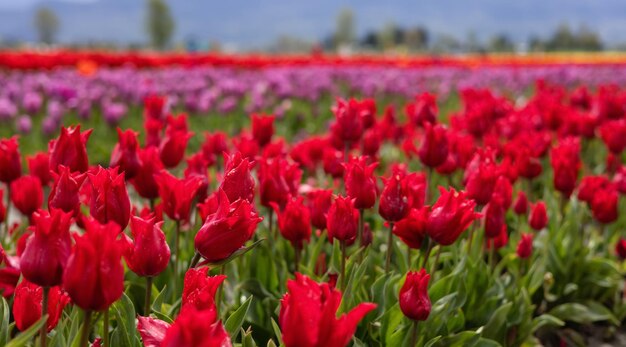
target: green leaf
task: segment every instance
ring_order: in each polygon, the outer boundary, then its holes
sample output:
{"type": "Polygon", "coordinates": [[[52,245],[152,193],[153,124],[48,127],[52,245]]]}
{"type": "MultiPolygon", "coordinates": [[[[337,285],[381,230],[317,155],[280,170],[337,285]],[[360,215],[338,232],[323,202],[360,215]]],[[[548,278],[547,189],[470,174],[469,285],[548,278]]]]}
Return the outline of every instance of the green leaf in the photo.
{"type": "Polygon", "coordinates": [[[1,319],[0,324],[0,345],[2,346],[6,344],[9,338],[9,332],[10,310],[7,302],[4,297],[0,297],[0,315],[1,319]]]}
{"type": "Polygon", "coordinates": [[[260,239],[247,247],[243,247],[239,249],[232,254],[227,258],[221,261],[214,263],[209,263],[207,264],[210,268],[222,266],[229,263],[235,259],[245,254],[251,250],[257,247],[262,242],[266,240],[264,239],[260,239]]]}
{"type": "Polygon", "coordinates": [[[483,337],[487,338],[491,338],[499,341],[503,341],[506,333],[507,325],[507,316],[512,307],[512,302],[508,302],[497,309],[493,314],[488,322],[483,328],[481,333],[483,337]]]}
{"type": "Polygon", "coordinates": [[[587,324],[599,321],[608,321],[619,326],[619,322],[606,307],[596,302],[589,302],[585,305],[580,303],[566,303],[558,306],[552,309],[549,314],[564,321],[570,321],[582,324],[587,324]]]}
{"type": "Polygon", "coordinates": [[[46,323],[48,316],[47,313],[29,328],[23,332],[18,335],[7,344],[6,343],[5,347],[21,347],[26,346],[33,337],[38,334],[40,330],[46,323]]]}
{"type": "Polygon", "coordinates": [[[480,334],[474,331],[464,331],[457,334],[444,337],[438,337],[430,341],[427,345],[434,347],[457,347],[474,346],[478,342],[480,338],[480,334]]]}
{"type": "Polygon", "coordinates": [[[134,342],[137,331],[135,325],[135,312],[133,304],[129,297],[124,293],[120,299],[111,306],[117,322],[118,326],[116,330],[120,340],[118,346],[126,346],[130,347],[134,346],[134,342]]]}
{"type": "MultiPolygon", "coordinates": [[[[280,346],[284,346],[284,343],[282,339],[282,333],[279,326],[278,325],[274,319],[271,319],[272,328],[280,346]]],[[[267,342],[269,347],[269,342],[272,342],[273,344],[273,340],[271,340],[267,342]]]]}
{"type": "Polygon", "coordinates": [[[242,335],[242,347],[257,347],[257,345],[252,337],[252,332],[249,328],[247,332],[241,328],[240,331],[242,335]]]}
{"type": "Polygon", "coordinates": [[[232,340],[234,341],[237,337],[247,314],[253,297],[251,296],[227,319],[225,323],[225,327],[226,331],[230,334],[232,340]]]}

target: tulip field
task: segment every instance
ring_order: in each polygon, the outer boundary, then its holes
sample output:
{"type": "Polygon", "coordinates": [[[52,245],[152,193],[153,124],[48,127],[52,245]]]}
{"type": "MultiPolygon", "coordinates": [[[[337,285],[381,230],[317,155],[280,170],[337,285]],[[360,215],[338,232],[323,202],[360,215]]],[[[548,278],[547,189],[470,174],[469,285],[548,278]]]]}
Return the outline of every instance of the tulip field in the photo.
{"type": "Polygon", "coordinates": [[[626,65],[620,57],[584,56],[569,64],[558,56],[401,58],[293,56],[152,55],[60,52],[55,54],[0,52],[0,346],[103,346],[107,347],[236,346],[334,347],[353,346],[569,346],[626,345],[626,265],[626,219],[621,213],[626,207],[626,65]]]}

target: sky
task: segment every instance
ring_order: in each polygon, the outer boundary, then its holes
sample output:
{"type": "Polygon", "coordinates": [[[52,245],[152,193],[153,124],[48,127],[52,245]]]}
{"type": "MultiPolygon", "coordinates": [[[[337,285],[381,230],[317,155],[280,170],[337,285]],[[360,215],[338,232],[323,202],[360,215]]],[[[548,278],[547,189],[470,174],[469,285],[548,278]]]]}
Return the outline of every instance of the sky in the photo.
{"type": "MultiPolygon", "coordinates": [[[[244,49],[259,48],[269,45],[280,35],[287,34],[309,40],[321,40],[333,33],[337,14],[342,8],[349,7],[355,12],[357,34],[362,35],[369,30],[378,29],[391,22],[404,26],[422,25],[428,28],[433,36],[448,34],[465,40],[471,32],[483,41],[496,34],[505,33],[518,42],[526,41],[531,35],[547,36],[561,23],[566,22],[575,29],[583,24],[596,31],[610,44],[626,43],[626,0],[529,0],[519,1],[497,0],[386,0],[322,0],[312,1],[290,0],[168,0],[176,20],[176,41],[193,38],[201,42],[218,41],[244,49]]],[[[64,43],[104,40],[122,44],[133,43],[145,43],[144,16],[145,0],[0,0],[0,38],[9,39],[32,40],[36,38],[33,22],[33,13],[38,6],[44,4],[56,10],[62,23],[58,38],[64,43]]]]}

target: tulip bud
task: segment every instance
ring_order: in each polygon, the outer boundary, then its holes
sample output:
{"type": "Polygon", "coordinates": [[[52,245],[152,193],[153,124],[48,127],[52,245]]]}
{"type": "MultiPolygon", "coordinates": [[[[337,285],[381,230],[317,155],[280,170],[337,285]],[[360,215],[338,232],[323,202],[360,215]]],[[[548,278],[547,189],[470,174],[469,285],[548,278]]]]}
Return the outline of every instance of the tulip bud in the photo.
{"type": "Polygon", "coordinates": [[[554,185],[556,190],[562,193],[565,197],[569,197],[575,188],[579,170],[581,165],[579,156],[580,148],[580,143],[578,139],[572,138],[567,138],[562,140],[559,144],[552,149],[551,154],[551,162],[554,173],[554,185]]]}
{"type": "Polygon", "coordinates": [[[32,213],[41,208],[43,201],[43,190],[41,186],[41,183],[37,177],[29,175],[25,175],[15,180],[9,185],[11,189],[10,194],[11,200],[17,209],[24,215],[30,217],[32,213]]]}
{"type": "Polygon", "coordinates": [[[518,215],[523,215],[527,213],[528,211],[528,200],[525,193],[522,191],[518,191],[518,195],[513,208],[515,213],[518,215]]]}
{"type": "Polygon", "coordinates": [[[18,138],[19,137],[15,136],[8,139],[0,139],[0,181],[6,183],[10,183],[20,177],[22,173],[21,156],[19,151],[18,138]]]}
{"type": "Polygon", "coordinates": [[[63,288],[69,295],[73,303],[85,310],[101,311],[107,308],[122,296],[124,289],[124,268],[121,260],[124,248],[124,244],[117,238],[121,232],[119,225],[113,222],[103,225],[92,219],[87,219],[85,223],[86,232],[82,235],[74,238],[76,242],[66,266],[63,277],[63,288]]]}
{"type": "Polygon", "coordinates": [[[77,173],[71,174],[68,168],[62,165],[60,165],[57,172],[52,172],[52,176],[54,177],[54,182],[48,198],[48,209],[56,208],[68,213],[71,212],[76,216],[80,213],[80,202],[79,193],[84,181],[88,177],[84,174],[77,173]]]}
{"type": "Polygon", "coordinates": [[[431,311],[431,302],[428,293],[428,283],[431,276],[423,269],[418,272],[411,272],[407,273],[405,282],[400,290],[399,297],[399,305],[404,315],[410,319],[416,321],[423,321],[427,319],[431,311]]]}
{"type": "Polygon", "coordinates": [[[363,133],[364,127],[362,118],[360,116],[360,109],[358,101],[351,99],[348,101],[338,99],[335,106],[332,109],[335,116],[335,121],[331,127],[332,136],[344,143],[353,144],[360,140],[363,133]]]}
{"type": "Polygon", "coordinates": [[[546,227],[548,220],[546,208],[545,204],[542,200],[533,206],[529,218],[529,224],[534,230],[539,231],[546,227]]]}
{"type": "Polygon", "coordinates": [[[452,187],[449,192],[440,187],[440,196],[436,202],[431,208],[427,223],[427,233],[433,240],[442,245],[449,245],[453,243],[457,240],[461,233],[465,231],[475,219],[479,218],[480,214],[474,213],[475,201],[467,199],[466,193],[455,191],[452,187]]]}
{"type": "Polygon", "coordinates": [[[354,203],[351,198],[347,197],[338,196],[334,201],[329,209],[327,216],[327,223],[328,235],[331,240],[336,239],[347,244],[352,244],[356,238],[358,230],[359,211],[354,208],[354,203]]]}
{"type": "Polygon", "coordinates": [[[187,178],[179,179],[162,169],[162,171],[154,176],[159,188],[159,193],[163,205],[163,209],[169,218],[184,223],[188,222],[190,215],[191,204],[203,182],[196,176],[192,176],[187,178]]]}
{"type": "Polygon", "coordinates": [[[159,346],[169,347],[182,346],[210,346],[231,347],[232,345],[229,335],[222,324],[218,319],[216,310],[197,310],[192,308],[182,311],[165,334],[161,343],[159,346]]]}
{"type": "Polygon", "coordinates": [[[140,165],[134,177],[131,181],[135,189],[140,196],[147,199],[156,199],[159,195],[158,185],[156,181],[155,177],[164,167],[159,157],[158,150],[154,147],[147,147],[147,148],[139,150],[140,165]]]}
{"type": "Polygon", "coordinates": [[[503,204],[502,199],[498,196],[494,196],[494,197],[485,208],[483,213],[485,222],[485,233],[488,238],[493,238],[497,237],[501,234],[503,229],[506,230],[506,225],[505,216],[506,210],[503,204]]]}
{"type": "Polygon", "coordinates": [[[87,173],[92,186],[90,209],[91,216],[103,224],[114,221],[123,229],[128,225],[131,210],[130,199],[127,192],[123,173],[118,174],[118,168],[106,169],[99,167],[95,174],[87,173]]]}
{"type": "Polygon", "coordinates": [[[119,167],[121,172],[123,172],[126,179],[129,180],[135,176],[139,170],[141,164],[138,153],[139,149],[139,145],[137,139],[137,133],[130,129],[123,132],[118,126],[117,130],[118,136],[118,142],[114,148],[112,153],[109,167],[119,167]]]}
{"type": "Polygon", "coordinates": [[[279,206],[273,203],[272,206],[278,217],[278,224],[279,230],[283,237],[284,237],[291,242],[294,248],[298,249],[302,249],[303,243],[308,242],[311,236],[311,227],[309,210],[302,204],[303,198],[299,196],[298,198],[289,200],[283,210],[280,210],[279,206]]]}
{"type": "Polygon", "coordinates": [[[270,207],[270,203],[275,203],[282,207],[285,205],[290,195],[297,195],[297,189],[299,185],[302,173],[296,166],[282,159],[276,158],[262,161],[258,174],[259,180],[259,189],[261,197],[261,204],[266,207],[270,207]]]}
{"type": "Polygon", "coordinates": [[[373,207],[376,202],[377,190],[376,179],[373,174],[374,170],[379,163],[375,163],[368,165],[366,163],[367,157],[359,157],[351,160],[346,166],[344,177],[344,182],[346,186],[347,195],[355,200],[355,207],[358,209],[365,209],[373,207]]]}
{"type": "Polygon", "coordinates": [[[390,222],[396,222],[407,216],[413,204],[410,190],[408,186],[408,182],[403,179],[401,180],[400,175],[395,174],[389,179],[384,181],[385,186],[384,187],[380,198],[379,209],[380,215],[386,220],[390,222]]]}
{"type": "Polygon", "coordinates": [[[516,250],[518,257],[525,259],[531,256],[532,252],[533,234],[522,234],[516,250]]]}
{"type": "Polygon", "coordinates": [[[127,245],[124,252],[124,257],[129,268],[139,276],[150,277],[157,276],[166,269],[170,259],[170,249],[166,241],[165,236],[161,228],[163,222],[156,222],[156,218],[144,219],[137,217],[132,217],[130,221],[130,227],[133,240],[126,239],[127,245]]]}
{"type": "Polygon", "coordinates": [[[253,114],[251,115],[252,125],[252,132],[254,140],[258,143],[259,146],[263,147],[270,143],[272,137],[274,133],[274,124],[275,116],[271,115],[253,114]]]}
{"type": "Polygon", "coordinates": [[[619,196],[614,187],[609,187],[607,188],[596,191],[590,204],[593,217],[602,224],[609,224],[618,219],[618,212],[619,196]]]}
{"type": "Polygon", "coordinates": [[[419,209],[411,209],[410,213],[405,218],[394,224],[393,229],[393,233],[401,239],[409,248],[416,249],[420,249],[423,241],[427,234],[426,234],[428,215],[428,207],[423,207],[419,209]]]}
{"type": "Polygon", "coordinates": [[[253,204],[254,200],[254,189],[255,183],[250,171],[252,165],[248,159],[242,157],[241,153],[238,152],[231,156],[225,154],[225,159],[227,162],[223,180],[220,187],[222,188],[228,197],[229,201],[235,201],[240,198],[248,201],[253,204]]]}
{"type": "Polygon", "coordinates": [[[49,143],[49,148],[50,170],[57,172],[60,165],[68,167],[71,172],[79,172],[83,173],[87,171],[89,167],[86,148],[86,144],[92,131],[91,129],[81,133],[80,130],[80,124],[74,128],[61,127],[61,133],[58,139],[51,140],[49,143]]]}
{"type": "Polygon", "coordinates": [[[245,200],[240,199],[232,203],[230,203],[224,191],[220,189],[218,193],[218,206],[216,212],[208,216],[203,225],[195,236],[195,247],[199,254],[210,263],[216,263],[226,259],[243,246],[253,236],[257,226],[263,219],[257,215],[252,204],[245,200]]]}
{"type": "Polygon", "coordinates": [[[310,212],[312,224],[315,228],[322,230],[326,229],[327,223],[327,218],[326,216],[330,207],[332,203],[332,190],[328,190],[318,189],[319,190],[314,190],[308,193],[307,196],[308,207],[310,212]]]}
{"type": "Polygon", "coordinates": [[[182,297],[182,309],[193,308],[199,310],[208,310],[215,309],[215,295],[222,282],[226,279],[226,275],[208,276],[207,274],[208,268],[204,267],[205,268],[193,268],[188,270],[185,275],[183,292],[182,297]]]}
{"type": "Polygon", "coordinates": [[[447,130],[442,124],[432,125],[428,123],[425,126],[425,132],[422,144],[418,152],[419,158],[423,164],[429,167],[434,168],[444,163],[448,155],[448,150],[447,130]]]}
{"type": "Polygon", "coordinates": [[[27,239],[25,248],[21,254],[20,261],[20,268],[24,277],[31,282],[39,286],[48,287],[56,286],[61,284],[63,272],[66,266],[71,250],[71,240],[69,231],[71,223],[72,214],[61,211],[53,208],[50,212],[41,210],[33,215],[34,225],[29,228],[33,233],[27,239]]]}
{"type": "Polygon", "coordinates": [[[168,127],[166,131],[166,135],[159,144],[159,157],[166,168],[174,168],[181,162],[184,156],[188,141],[193,137],[193,133],[184,131],[172,130],[168,127]]]}
{"type": "Polygon", "coordinates": [[[38,177],[42,185],[43,186],[47,186],[52,177],[49,165],[49,157],[47,153],[39,153],[32,156],[27,156],[26,159],[28,163],[29,173],[34,176],[38,177]]]}

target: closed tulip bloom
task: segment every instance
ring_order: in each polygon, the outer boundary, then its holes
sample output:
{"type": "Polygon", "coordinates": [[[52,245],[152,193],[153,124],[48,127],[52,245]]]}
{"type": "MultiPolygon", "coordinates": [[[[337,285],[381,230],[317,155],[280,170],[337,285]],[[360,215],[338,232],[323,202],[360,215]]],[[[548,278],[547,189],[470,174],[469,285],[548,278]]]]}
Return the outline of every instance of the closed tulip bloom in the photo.
{"type": "Polygon", "coordinates": [[[248,159],[242,157],[241,153],[237,152],[231,156],[226,155],[225,159],[227,162],[221,187],[228,197],[229,201],[235,201],[238,199],[244,199],[252,203],[254,202],[254,192],[255,182],[250,172],[252,165],[248,159]]]}
{"type": "Polygon", "coordinates": [[[103,225],[93,219],[89,219],[84,222],[86,231],[83,235],[75,237],[75,243],[65,269],[63,277],[63,288],[69,295],[73,303],[85,310],[100,311],[106,309],[123,295],[124,287],[124,268],[122,262],[122,255],[125,247],[122,241],[117,238],[121,232],[119,225],[113,222],[103,225]]]}
{"type": "Polygon", "coordinates": [[[311,236],[311,223],[309,210],[303,204],[303,197],[299,197],[294,199],[290,199],[282,211],[278,205],[274,204],[272,206],[278,217],[278,224],[279,230],[283,237],[290,241],[295,249],[302,249],[303,244],[309,241],[311,236]]]}
{"type": "Polygon", "coordinates": [[[71,223],[72,214],[53,208],[50,212],[41,210],[33,215],[34,225],[28,229],[33,232],[26,241],[26,245],[20,257],[20,268],[24,277],[31,282],[39,286],[48,287],[56,286],[62,284],[62,278],[71,250],[71,239],[69,230],[71,223]]]}
{"type": "Polygon", "coordinates": [[[399,297],[399,305],[404,315],[408,318],[414,321],[423,321],[427,319],[431,311],[431,302],[428,293],[428,284],[430,277],[423,268],[418,272],[411,272],[407,273],[405,281],[400,290],[399,297]]]}
{"type": "Polygon", "coordinates": [[[91,129],[81,133],[80,130],[80,124],[74,128],[61,127],[61,133],[58,139],[50,140],[49,147],[50,170],[57,171],[59,166],[63,165],[69,168],[71,172],[79,172],[83,173],[87,171],[89,167],[86,148],[86,144],[92,131],[91,129]]]}
{"type": "Polygon", "coordinates": [[[27,156],[26,159],[28,164],[29,172],[32,175],[38,177],[42,185],[46,187],[52,178],[49,163],[49,157],[47,153],[42,152],[31,156],[27,156]]]}
{"type": "Polygon", "coordinates": [[[609,150],[614,154],[619,154],[623,151],[626,146],[626,120],[622,119],[617,120],[613,120],[605,122],[600,128],[600,136],[603,141],[609,150]]]}
{"type": "Polygon", "coordinates": [[[144,117],[150,119],[154,119],[163,120],[166,108],[166,98],[163,96],[154,95],[150,95],[144,98],[144,117]]]}
{"type": "Polygon", "coordinates": [[[622,260],[626,259],[626,239],[622,237],[618,240],[618,241],[616,245],[616,253],[622,260]]]}
{"type": "Polygon", "coordinates": [[[359,211],[355,209],[353,200],[349,197],[338,196],[334,201],[329,209],[327,216],[327,223],[328,235],[331,240],[336,239],[340,241],[349,244],[353,243],[356,238],[358,230],[359,211]]]}
{"type": "Polygon", "coordinates": [[[514,212],[518,215],[523,215],[527,213],[528,211],[528,200],[526,195],[523,191],[519,191],[513,207],[514,212]]]}
{"type": "Polygon", "coordinates": [[[498,172],[492,154],[489,150],[484,153],[477,153],[467,167],[465,173],[464,179],[466,190],[468,197],[474,200],[478,205],[486,205],[490,200],[494,190],[498,177],[498,172]]]}
{"type": "Polygon", "coordinates": [[[396,222],[407,216],[413,204],[412,201],[412,195],[408,186],[408,182],[401,178],[397,173],[387,180],[383,179],[384,185],[379,204],[379,213],[387,222],[396,222]]]}
{"type": "Polygon", "coordinates": [[[163,209],[169,218],[181,222],[185,223],[189,220],[191,205],[202,183],[201,179],[195,176],[179,179],[163,169],[159,174],[155,175],[156,181],[159,188],[159,193],[163,205],[163,209]]]}
{"type": "Polygon", "coordinates": [[[502,199],[503,205],[505,209],[509,209],[512,204],[512,185],[510,180],[505,176],[499,176],[496,182],[492,196],[492,200],[496,196],[501,199],[502,199]]]}
{"type": "Polygon", "coordinates": [[[433,240],[442,245],[450,245],[456,241],[462,232],[464,232],[474,220],[481,216],[474,212],[475,202],[467,198],[466,193],[455,191],[453,187],[448,191],[440,187],[440,196],[431,209],[427,224],[427,230],[428,234],[433,240]]]}
{"type": "Polygon", "coordinates": [[[365,209],[373,207],[376,203],[377,191],[376,179],[373,173],[378,163],[366,164],[366,157],[360,157],[358,158],[353,158],[346,166],[344,177],[344,181],[346,188],[347,195],[355,200],[355,207],[358,209],[365,209]]]}
{"type": "Polygon", "coordinates": [[[224,191],[220,189],[218,194],[218,207],[215,213],[207,217],[203,225],[195,236],[195,247],[202,257],[212,264],[226,259],[243,246],[253,236],[257,226],[262,220],[254,210],[254,206],[246,200],[238,200],[230,203],[224,191]]]}
{"type": "Polygon", "coordinates": [[[302,172],[294,165],[282,159],[275,158],[262,161],[258,173],[261,204],[266,207],[270,207],[270,203],[275,203],[282,207],[285,205],[290,195],[295,195],[300,182],[302,172]]]}
{"type": "Polygon", "coordinates": [[[532,254],[533,245],[533,234],[529,234],[524,233],[526,234],[522,234],[516,250],[517,256],[523,259],[529,258],[532,254]]]}
{"type": "Polygon", "coordinates": [[[332,176],[334,178],[338,178],[344,176],[345,172],[344,161],[344,155],[342,152],[335,149],[331,147],[326,147],[323,152],[322,156],[323,168],[325,173],[332,176]]]}
{"type": "Polygon", "coordinates": [[[602,175],[595,176],[587,176],[582,179],[580,184],[578,188],[578,192],[577,196],[579,200],[584,201],[591,204],[596,192],[603,190],[611,186],[611,181],[606,176],[602,175]]]}
{"type": "MultiPolygon", "coordinates": [[[[17,286],[15,290],[13,304],[13,313],[16,327],[21,331],[25,331],[40,319],[42,314],[42,310],[43,288],[24,279],[17,286]]],[[[62,292],[58,286],[50,288],[47,311],[48,316],[46,324],[48,333],[57,325],[64,308],[70,302],[70,298],[66,293],[62,292]]]]}
{"type": "Polygon", "coordinates": [[[159,155],[162,162],[166,168],[174,168],[181,162],[184,157],[185,152],[189,139],[193,137],[193,133],[184,131],[166,131],[166,135],[159,144],[159,155]]]}
{"type": "Polygon", "coordinates": [[[222,156],[223,153],[228,151],[227,135],[222,132],[215,132],[213,133],[205,133],[205,139],[201,146],[201,150],[205,158],[210,166],[214,165],[217,161],[218,157],[222,156]]]}
{"type": "Polygon", "coordinates": [[[529,224],[534,230],[539,231],[546,227],[548,220],[547,212],[545,203],[542,200],[533,206],[529,218],[529,224]]]}
{"type": "Polygon", "coordinates": [[[427,92],[423,93],[415,96],[415,101],[412,103],[408,103],[405,108],[405,112],[416,126],[422,126],[426,123],[435,124],[438,111],[438,107],[436,101],[436,96],[427,92]]]}
{"type": "Polygon", "coordinates": [[[19,150],[18,137],[14,136],[9,139],[0,139],[0,181],[6,183],[10,183],[20,177],[22,173],[21,156],[19,150]]]}
{"type": "Polygon", "coordinates": [[[158,150],[154,147],[148,147],[139,151],[140,165],[135,177],[131,181],[135,189],[140,196],[146,199],[156,199],[159,195],[158,185],[155,177],[164,167],[159,157],[158,150]]]}
{"type": "Polygon", "coordinates": [[[496,250],[505,247],[508,243],[509,240],[508,233],[506,229],[507,228],[503,228],[498,236],[486,240],[486,247],[489,251],[490,250],[495,248],[496,250]]]}
{"type": "Polygon", "coordinates": [[[119,173],[117,168],[104,169],[100,166],[95,174],[89,172],[88,176],[92,186],[90,209],[91,216],[103,224],[114,221],[123,229],[128,225],[131,210],[130,199],[126,189],[125,179],[123,173],[119,173]]]}
{"type": "Polygon", "coordinates": [[[326,229],[327,223],[327,218],[326,216],[330,207],[332,203],[332,197],[333,193],[332,190],[317,189],[307,193],[307,205],[310,212],[312,225],[316,228],[322,230],[326,229]]]}
{"type": "Polygon", "coordinates": [[[358,323],[371,311],[377,307],[372,303],[362,303],[347,313],[338,318],[336,315],[342,299],[342,293],[327,283],[317,283],[303,274],[296,273],[296,279],[287,281],[288,293],[282,296],[278,322],[282,332],[283,341],[286,347],[344,347],[350,342],[356,330],[358,323]]]}
{"type": "Polygon", "coordinates": [[[187,346],[210,347],[231,347],[232,345],[229,334],[225,329],[218,317],[216,310],[197,310],[192,308],[183,310],[166,333],[159,347],[174,347],[187,346]]]}
{"type": "Polygon", "coordinates": [[[59,209],[65,212],[72,212],[76,216],[80,213],[80,198],[79,194],[82,186],[87,176],[76,172],[72,174],[68,168],[62,165],[59,165],[58,172],[52,172],[54,182],[48,197],[48,208],[50,209],[54,208],[59,209]]]}
{"type": "Polygon", "coordinates": [[[411,207],[414,208],[419,209],[423,207],[425,203],[426,197],[427,188],[428,184],[424,173],[410,173],[403,178],[409,191],[411,196],[410,201],[412,202],[411,207]]]}
{"type": "Polygon", "coordinates": [[[219,206],[219,190],[210,195],[202,202],[197,204],[196,206],[202,222],[206,221],[207,218],[216,212],[219,206]]]}
{"type": "Polygon", "coordinates": [[[170,324],[164,321],[155,318],[138,316],[137,319],[137,331],[139,332],[144,347],[160,347],[163,340],[167,331],[171,326],[170,324]]]}
{"type": "Polygon", "coordinates": [[[263,147],[269,143],[274,133],[274,124],[275,116],[271,115],[255,114],[251,115],[252,130],[252,134],[254,139],[259,145],[259,146],[263,147]]]}
{"type": "Polygon", "coordinates": [[[567,138],[562,140],[559,144],[552,149],[551,154],[551,163],[554,174],[554,186],[556,190],[562,193],[565,197],[569,197],[575,188],[581,163],[579,155],[580,151],[580,141],[576,138],[567,138]]]}
{"type": "Polygon", "coordinates": [[[191,268],[185,274],[181,305],[183,310],[191,307],[198,310],[206,310],[215,309],[215,296],[219,287],[226,278],[225,275],[208,276],[208,267],[203,267],[201,268],[191,268]]]}
{"type": "Polygon", "coordinates": [[[427,235],[428,207],[423,207],[419,209],[411,209],[410,213],[403,219],[394,224],[393,229],[393,233],[401,239],[409,248],[416,249],[420,249],[421,246],[424,239],[427,235]]]}
{"type": "Polygon", "coordinates": [[[11,192],[11,200],[16,208],[24,215],[30,217],[32,213],[41,208],[43,201],[43,190],[41,186],[41,183],[37,177],[29,175],[25,175],[15,180],[10,184],[11,192]]]}
{"type": "Polygon", "coordinates": [[[126,239],[127,244],[123,255],[129,268],[139,276],[150,277],[157,276],[166,269],[170,259],[170,249],[168,245],[164,234],[161,228],[163,222],[156,222],[155,218],[144,219],[139,217],[132,217],[130,221],[130,225],[132,240],[126,239]]]}
{"type": "Polygon", "coordinates": [[[331,131],[333,136],[345,143],[354,143],[360,140],[361,136],[363,135],[364,127],[362,118],[360,115],[360,109],[358,101],[351,99],[348,101],[338,99],[335,106],[333,106],[332,110],[335,116],[335,121],[331,127],[331,131]]]}
{"type": "Polygon", "coordinates": [[[419,158],[423,164],[429,167],[434,168],[442,164],[446,161],[448,154],[448,147],[447,130],[442,124],[432,125],[428,123],[424,125],[425,131],[423,141],[418,151],[419,158]]]}
{"type": "Polygon", "coordinates": [[[139,144],[137,138],[138,133],[130,129],[123,131],[119,128],[117,128],[118,138],[118,142],[115,146],[111,155],[110,167],[119,167],[121,172],[124,172],[125,178],[128,180],[133,178],[137,173],[141,164],[138,153],[139,149],[139,144]]]}
{"type": "Polygon", "coordinates": [[[593,217],[599,222],[603,224],[609,224],[617,220],[618,214],[619,195],[614,187],[608,187],[608,188],[599,190],[595,193],[590,205],[593,217]]]}
{"type": "Polygon", "coordinates": [[[485,231],[487,238],[493,238],[497,237],[501,234],[503,229],[506,230],[506,223],[505,216],[506,210],[502,200],[499,196],[494,196],[494,197],[485,208],[483,213],[484,217],[485,231]]]}

